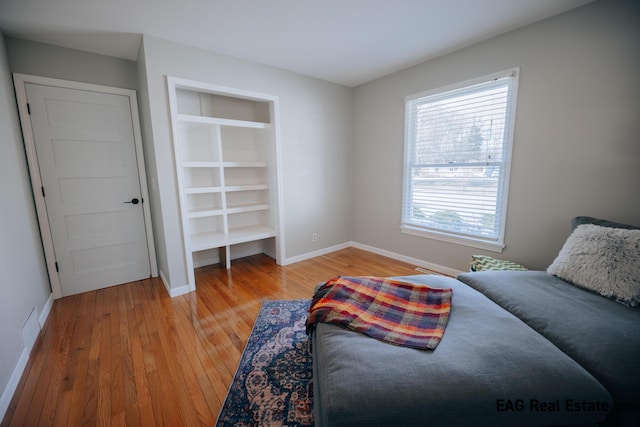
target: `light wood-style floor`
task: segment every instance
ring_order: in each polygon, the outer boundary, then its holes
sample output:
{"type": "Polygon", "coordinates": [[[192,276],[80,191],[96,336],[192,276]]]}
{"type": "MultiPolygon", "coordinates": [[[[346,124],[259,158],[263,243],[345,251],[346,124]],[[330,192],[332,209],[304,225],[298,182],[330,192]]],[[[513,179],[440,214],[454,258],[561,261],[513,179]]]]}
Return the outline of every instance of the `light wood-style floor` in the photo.
{"type": "Polygon", "coordinates": [[[410,265],[354,248],[350,248],[284,267],[277,266],[270,257],[259,255],[233,261],[230,271],[218,265],[196,269],[197,292],[170,299],[159,278],[154,278],[55,300],[48,320],[36,343],[28,365],[2,422],[2,426],[77,426],[81,425],[116,426],[177,426],[214,425],[263,299],[309,299],[316,284],[337,275],[369,275],[386,276],[420,274],[410,265]]]}

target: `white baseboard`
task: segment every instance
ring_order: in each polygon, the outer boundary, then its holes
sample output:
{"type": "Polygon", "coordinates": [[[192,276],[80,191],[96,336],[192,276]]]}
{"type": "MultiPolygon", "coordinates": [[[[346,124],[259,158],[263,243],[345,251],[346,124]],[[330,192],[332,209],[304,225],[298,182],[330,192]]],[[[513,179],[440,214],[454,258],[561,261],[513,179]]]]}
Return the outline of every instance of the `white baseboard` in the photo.
{"type": "Polygon", "coordinates": [[[370,252],[417,266],[428,270],[454,277],[463,272],[462,271],[426,261],[367,245],[352,241],[341,244],[293,257],[286,258],[282,265],[287,265],[303,261],[350,247],[353,247],[370,252]]]}
{"type": "Polygon", "coordinates": [[[171,288],[171,291],[168,293],[171,298],[179,296],[190,292],[189,285],[185,285],[177,288],[171,288]]]}
{"type": "Polygon", "coordinates": [[[355,242],[351,242],[351,246],[360,249],[390,258],[394,259],[421,267],[428,270],[454,277],[463,272],[462,271],[437,264],[425,261],[389,251],[381,249],[371,246],[355,242]]]}
{"type": "Polygon", "coordinates": [[[49,298],[47,300],[44,305],[41,313],[39,319],[40,327],[43,328],[50,313],[52,306],[53,306],[54,298],[53,294],[50,294],[49,298]]]}
{"type": "Polygon", "coordinates": [[[161,270],[159,272],[159,276],[168,294],[171,298],[179,296],[190,292],[188,285],[184,285],[176,288],[172,288],[161,270]]]}
{"type": "MultiPolygon", "coordinates": [[[[0,398],[0,420],[3,419],[8,408],[29,360],[34,341],[33,337],[29,337],[25,343],[23,350],[4,390],[0,398]]],[[[31,324],[31,327],[39,328],[38,336],[44,326],[49,316],[54,300],[53,292],[51,293],[44,305],[37,321],[37,326],[31,324]]]]}
{"type": "Polygon", "coordinates": [[[315,257],[320,256],[343,249],[353,246],[352,242],[345,242],[345,243],[326,248],[296,256],[284,259],[281,265],[285,266],[310,259],[315,257]]]}
{"type": "Polygon", "coordinates": [[[25,347],[22,352],[18,361],[0,398],[0,419],[3,419],[9,406],[29,359],[30,354],[29,350],[25,347]]]}

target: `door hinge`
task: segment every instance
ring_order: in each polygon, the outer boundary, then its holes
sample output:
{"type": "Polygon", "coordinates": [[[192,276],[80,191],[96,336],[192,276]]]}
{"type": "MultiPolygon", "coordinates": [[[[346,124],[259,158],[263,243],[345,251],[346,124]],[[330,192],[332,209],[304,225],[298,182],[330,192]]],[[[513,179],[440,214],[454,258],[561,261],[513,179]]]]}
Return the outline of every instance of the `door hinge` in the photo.
{"type": "Polygon", "coordinates": [[[59,267],[57,262],[55,262],[56,273],[57,272],[59,272],[59,267]]]}
{"type": "Polygon", "coordinates": [[[45,193],[43,185],[41,188],[43,198],[44,196],[45,198],[45,193]]]}
{"type": "Polygon", "coordinates": [[[27,105],[27,110],[29,115],[31,115],[30,106],[30,104],[29,103],[25,104],[27,105]]]}

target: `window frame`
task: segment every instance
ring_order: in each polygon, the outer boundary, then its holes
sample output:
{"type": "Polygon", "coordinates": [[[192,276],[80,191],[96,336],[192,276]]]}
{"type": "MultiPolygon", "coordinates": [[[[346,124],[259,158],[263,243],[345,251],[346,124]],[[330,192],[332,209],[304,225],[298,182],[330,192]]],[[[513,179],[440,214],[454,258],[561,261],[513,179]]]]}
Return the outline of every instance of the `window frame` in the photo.
{"type": "Polygon", "coordinates": [[[402,233],[498,252],[502,252],[505,247],[505,235],[511,164],[515,129],[519,73],[519,67],[515,67],[503,71],[411,95],[405,97],[405,118],[404,141],[402,198],[400,228],[402,233]],[[480,84],[500,79],[511,76],[510,92],[507,96],[506,118],[503,145],[503,172],[499,178],[498,186],[500,190],[496,198],[496,217],[500,220],[497,237],[483,237],[479,235],[465,234],[424,226],[411,221],[412,215],[408,211],[412,205],[408,199],[411,197],[412,175],[413,168],[412,164],[416,143],[415,136],[416,132],[415,115],[416,106],[413,102],[424,98],[441,96],[449,92],[471,87],[480,84]]]}

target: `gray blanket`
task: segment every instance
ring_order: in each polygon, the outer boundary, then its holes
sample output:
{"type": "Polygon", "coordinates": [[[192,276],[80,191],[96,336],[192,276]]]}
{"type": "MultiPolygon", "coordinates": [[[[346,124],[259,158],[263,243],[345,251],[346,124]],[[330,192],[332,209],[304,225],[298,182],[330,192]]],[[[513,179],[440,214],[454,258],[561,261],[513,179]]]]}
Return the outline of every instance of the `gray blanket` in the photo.
{"type": "Polygon", "coordinates": [[[612,398],[602,385],[572,359],[513,315],[504,310],[477,291],[451,278],[424,275],[404,277],[400,279],[437,287],[451,287],[453,291],[451,314],[443,339],[434,352],[394,346],[333,325],[319,324],[313,337],[314,391],[316,426],[370,426],[459,426],[480,425],[503,426],[559,425],[595,423],[603,420],[612,404],[612,398]]]}

